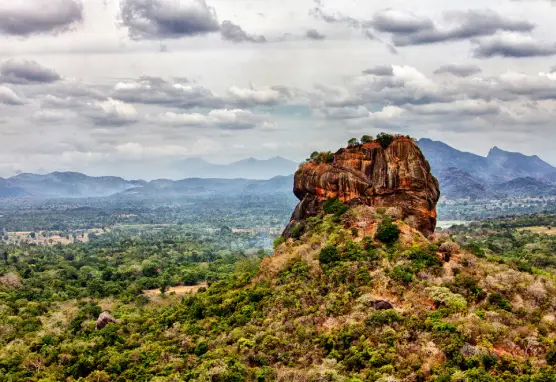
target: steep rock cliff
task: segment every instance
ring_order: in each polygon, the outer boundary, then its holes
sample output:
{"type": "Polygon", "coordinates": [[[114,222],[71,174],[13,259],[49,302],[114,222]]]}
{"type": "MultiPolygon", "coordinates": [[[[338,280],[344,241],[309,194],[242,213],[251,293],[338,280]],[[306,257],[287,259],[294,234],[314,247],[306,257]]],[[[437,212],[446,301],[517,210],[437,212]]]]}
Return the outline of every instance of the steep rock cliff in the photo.
{"type": "Polygon", "coordinates": [[[350,205],[362,204],[372,207],[394,207],[401,212],[401,218],[411,226],[426,235],[433,233],[436,225],[436,207],[440,194],[438,180],[430,173],[430,166],[419,148],[412,139],[405,137],[397,137],[385,148],[377,141],[340,150],[326,163],[310,161],[302,165],[295,174],[294,193],[300,201],[293,214],[290,223],[284,233],[284,237],[290,237],[293,229],[307,217],[318,215],[322,210],[323,203],[330,198],[337,198],[341,201],[350,205]]]}

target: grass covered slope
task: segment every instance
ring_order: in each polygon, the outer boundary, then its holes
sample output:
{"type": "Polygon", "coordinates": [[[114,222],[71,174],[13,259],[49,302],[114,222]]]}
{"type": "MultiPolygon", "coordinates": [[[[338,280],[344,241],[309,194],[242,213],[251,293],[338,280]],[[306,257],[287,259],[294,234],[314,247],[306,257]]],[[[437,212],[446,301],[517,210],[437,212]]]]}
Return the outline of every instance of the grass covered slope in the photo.
{"type": "Polygon", "coordinates": [[[67,325],[45,328],[41,335],[13,341],[0,350],[0,380],[58,381],[63,380],[110,381],[479,381],[516,381],[539,382],[556,381],[556,285],[551,277],[518,271],[516,266],[490,261],[463,251],[446,236],[438,236],[431,242],[396,218],[396,211],[361,206],[349,209],[332,200],[325,214],[308,219],[296,231],[295,239],[277,241],[275,254],[258,264],[247,260],[238,264],[234,275],[193,296],[181,298],[171,296],[146,303],[112,302],[111,312],[118,322],[96,331],[93,320],[97,312],[91,304],[82,306],[78,314],[86,318],[79,327],[67,325]]]}

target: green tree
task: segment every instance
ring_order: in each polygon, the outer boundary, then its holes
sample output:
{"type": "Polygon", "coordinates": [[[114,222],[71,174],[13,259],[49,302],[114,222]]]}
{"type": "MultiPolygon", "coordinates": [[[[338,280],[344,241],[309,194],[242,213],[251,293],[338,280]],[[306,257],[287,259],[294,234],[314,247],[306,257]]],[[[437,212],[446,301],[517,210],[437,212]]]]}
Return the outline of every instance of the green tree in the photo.
{"type": "Polygon", "coordinates": [[[361,143],[365,144],[366,143],[370,143],[374,141],[373,137],[368,135],[363,135],[363,137],[361,139],[361,143]]]}
{"type": "Polygon", "coordinates": [[[376,239],[386,244],[392,244],[398,241],[400,233],[398,226],[388,219],[385,219],[379,224],[375,238],[376,239]]]}
{"type": "Polygon", "coordinates": [[[393,141],[394,140],[394,136],[390,134],[384,133],[380,133],[379,135],[378,133],[377,139],[383,148],[387,148],[393,141]]]}
{"type": "Polygon", "coordinates": [[[348,147],[353,147],[358,145],[359,143],[359,141],[355,138],[351,138],[348,142],[348,147]]]}

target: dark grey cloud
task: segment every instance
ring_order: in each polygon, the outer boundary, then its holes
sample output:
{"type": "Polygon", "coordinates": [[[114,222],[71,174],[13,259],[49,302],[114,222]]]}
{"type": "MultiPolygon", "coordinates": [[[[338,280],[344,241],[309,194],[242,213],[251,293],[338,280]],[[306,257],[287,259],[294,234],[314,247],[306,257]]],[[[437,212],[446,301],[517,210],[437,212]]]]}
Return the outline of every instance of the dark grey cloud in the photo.
{"type": "Polygon", "coordinates": [[[393,70],[392,66],[384,66],[380,65],[369,69],[364,70],[363,73],[364,74],[379,76],[392,76],[393,74],[393,70]]]}
{"type": "Polygon", "coordinates": [[[170,107],[189,108],[199,107],[216,108],[223,107],[224,103],[209,90],[199,85],[192,83],[170,83],[163,79],[154,77],[141,77],[138,81],[124,82],[117,84],[112,92],[111,97],[118,100],[130,103],[135,103],[166,106],[170,107]]]}
{"type": "Polygon", "coordinates": [[[249,34],[243,30],[240,26],[228,20],[222,21],[221,29],[221,33],[222,39],[238,43],[244,42],[263,43],[267,42],[265,36],[261,35],[255,35],[249,34]]]}
{"type": "Polygon", "coordinates": [[[451,23],[451,27],[443,29],[439,28],[431,21],[427,22],[423,19],[408,13],[388,10],[380,12],[375,17],[370,24],[378,31],[390,33],[395,46],[420,45],[468,39],[478,37],[495,35],[499,31],[522,32],[530,32],[536,26],[528,21],[506,19],[491,10],[478,11],[474,10],[463,12],[452,12],[445,15],[445,20],[451,23]]]}
{"type": "Polygon", "coordinates": [[[122,24],[128,28],[130,38],[135,40],[148,39],[173,39],[206,34],[219,31],[220,27],[214,10],[206,4],[205,0],[187,0],[183,1],[165,0],[121,0],[120,7],[122,24]]]}
{"type": "Polygon", "coordinates": [[[22,1],[8,0],[0,1],[0,34],[15,36],[28,36],[36,34],[55,33],[66,31],[82,21],[83,19],[83,6],[81,0],[28,0],[22,1]]]}
{"type": "Polygon", "coordinates": [[[315,40],[322,40],[326,39],[326,37],[325,35],[320,33],[316,30],[315,29],[311,29],[306,32],[306,36],[308,39],[315,40]]]}
{"type": "Polygon", "coordinates": [[[24,60],[16,60],[12,59],[4,62],[0,66],[0,82],[16,84],[48,83],[56,82],[61,79],[60,75],[53,70],[43,66],[34,61],[24,60]]]}
{"type": "Polygon", "coordinates": [[[450,27],[439,27],[431,19],[416,15],[410,12],[387,9],[376,12],[371,19],[357,19],[338,13],[327,13],[321,7],[320,3],[310,13],[315,17],[329,23],[337,23],[346,25],[350,27],[364,30],[367,37],[377,41],[376,33],[383,33],[390,34],[394,46],[401,46],[420,45],[462,40],[486,36],[491,36],[501,31],[518,32],[530,32],[536,26],[528,21],[505,18],[492,10],[475,10],[451,12],[444,15],[444,20],[450,27]],[[373,33],[368,29],[372,29],[375,33],[373,33]]]}
{"type": "Polygon", "coordinates": [[[492,38],[480,40],[477,39],[473,41],[476,45],[473,50],[473,55],[478,58],[488,58],[497,56],[502,57],[520,58],[529,57],[551,56],[556,54],[556,44],[547,45],[529,38],[521,38],[513,36],[497,36],[492,38]]]}
{"type": "Polygon", "coordinates": [[[436,74],[449,74],[453,75],[457,77],[467,77],[472,75],[477,74],[482,72],[481,68],[476,65],[468,64],[450,64],[446,65],[443,65],[433,72],[436,74]]]}

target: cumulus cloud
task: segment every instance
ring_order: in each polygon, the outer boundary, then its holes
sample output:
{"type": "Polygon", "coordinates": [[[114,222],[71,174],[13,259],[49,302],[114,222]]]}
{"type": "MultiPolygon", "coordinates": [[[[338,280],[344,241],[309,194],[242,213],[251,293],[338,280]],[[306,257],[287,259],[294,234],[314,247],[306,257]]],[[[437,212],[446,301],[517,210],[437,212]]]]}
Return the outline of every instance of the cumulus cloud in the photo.
{"type": "Polygon", "coordinates": [[[497,56],[502,57],[522,58],[525,57],[551,56],[556,54],[556,44],[546,44],[536,41],[532,37],[513,34],[504,34],[493,37],[473,40],[476,45],[473,51],[473,55],[478,58],[488,58],[497,56]]]}
{"type": "Polygon", "coordinates": [[[89,104],[89,110],[84,114],[88,117],[97,125],[120,126],[131,124],[138,121],[138,114],[134,106],[111,98],[105,101],[99,101],[89,104]]]}
{"type": "Polygon", "coordinates": [[[184,108],[203,107],[209,107],[211,108],[224,106],[222,101],[215,97],[211,91],[203,87],[193,83],[184,82],[180,83],[171,83],[160,78],[152,77],[141,77],[139,80],[119,83],[114,87],[111,97],[129,103],[136,103],[167,106],[184,108]]]}
{"type": "Polygon", "coordinates": [[[266,87],[258,89],[252,88],[242,88],[235,86],[228,89],[229,99],[229,103],[238,105],[247,106],[261,105],[270,106],[279,104],[285,101],[287,97],[285,93],[279,88],[266,87]]]}
{"type": "Polygon", "coordinates": [[[253,129],[259,126],[266,127],[268,122],[264,116],[256,114],[248,110],[238,109],[217,109],[211,111],[206,115],[198,113],[184,114],[169,112],[160,115],[156,118],[162,122],[172,125],[177,126],[214,127],[226,130],[242,130],[253,129]]]}
{"type": "Polygon", "coordinates": [[[0,2],[0,34],[15,36],[28,36],[36,34],[51,33],[59,33],[67,30],[79,23],[83,20],[83,6],[81,0],[32,0],[18,1],[9,0],[0,2]]]}
{"type": "Polygon", "coordinates": [[[11,59],[0,64],[0,82],[16,84],[47,83],[51,83],[60,80],[60,75],[53,70],[43,66],[34,61],[19,59],[11,59]]]}
{"type": "Polygon", "coordinates": [[[316,30],[315,29],[311,29],[306,32],[306,37],[311,40],[325,40],[326,38],[326,36],[325,35],[320,33],[316,30]]]}
{"type": "Polygon", "coordinates": [[[128,30],[130,38],[135,40],[148,39],[173,39],[206,34],[219,31],[220,27],[214,10],[206,4],[205,0],[121,0],[120,6],[122,23],[128,30]]]}
{"type": "Polygon", "coordinates": [[[228,20],[222,21],[221,29],[221,33],[222,39],[238,43],[244,42],[263,43],[267,42],[265,36],[261,35],[257,35],[249,34],[242,29],[239,25],[235,24],[228,20]]]}
{"type": "Polygon", "coordinates": [[[477,74],[482,72],[481,68],[476,65],[468,64],[447,64],[449,65],[444,65],[440,67],[433,72],[436,74],[449,74],[453,75],[457,77],[468,77],[472,75],[477,74]]]}
{"type": "Polygon", "coordinates": [[[11,89],[5,86],[0,86],[0,103],[2,104],[13,105],[21,105],[24,103],[20,96],[19,96],[11,89]]]}

